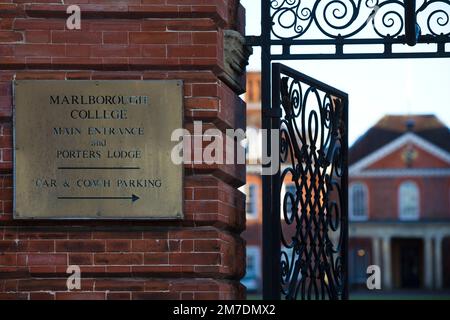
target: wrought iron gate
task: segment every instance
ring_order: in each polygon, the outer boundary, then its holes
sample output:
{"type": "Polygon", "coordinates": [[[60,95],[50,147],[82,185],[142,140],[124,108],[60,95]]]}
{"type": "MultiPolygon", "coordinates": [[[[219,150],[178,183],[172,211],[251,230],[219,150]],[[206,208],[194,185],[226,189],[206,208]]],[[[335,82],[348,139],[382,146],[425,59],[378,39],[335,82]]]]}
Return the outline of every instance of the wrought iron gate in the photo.
{"type": "Polygon", "coordinates": [[[329,86],[280,64],[272,65],[272,61],[312,59],[382,59],[405,58],[450,58],[450,0],[366,0],[319,0],[313,1],[291,0],[261,0],[261,36],[247,36],[248,45],[261,47],[262,101],[262,129],[281,129],[280,150],[271,150],[271,135],[267,136],[265,143],[268,155],[283,161],[275,175],[263,175],[263,299],[328,299],[348,299],[347,276],[347,249],[348,235],[347,212],[347,166],[348,98],[346,94],[329,86]],[[436,45],[430,48],[414,48],[416,44],[436,45]],[[286,185],[291,185],[287,191],[283,191],[286,185]],[[278,52],[273,52],[273,47],[278,47],[278,52]],[[360,50],[351,51],[359,46],[360,50]]]}
{"type": "Polygon", "coordinates": [[[269,298],[302,299],[343,299],[347,297],[347,246],[348,236],[347,213],[347,132],[348,98],[347,94],[287,67],[281,64],[273,64],[272,77],[272,101],[270,129],[279,132],[279,148],[272,151],[272,165],[280,160],[278,168],[271,177],[271,213],[267,224],[272,226],[271,232],[263,234],[266,242],[264,255],[271,258],[266,266],[271,272],[265,274],[264,282],[273,284],[269,298]]]}

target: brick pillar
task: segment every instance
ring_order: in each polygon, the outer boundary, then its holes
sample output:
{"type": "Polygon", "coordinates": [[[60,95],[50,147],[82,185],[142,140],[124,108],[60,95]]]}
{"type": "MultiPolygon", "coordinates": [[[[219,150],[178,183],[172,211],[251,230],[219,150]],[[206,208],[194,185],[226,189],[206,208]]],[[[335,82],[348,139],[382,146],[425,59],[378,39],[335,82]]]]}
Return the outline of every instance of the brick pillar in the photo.
{"type": "Polygon", "coordinates": [[[245,271],[245,247],[240,235],[245,226],[244,195],[236,189],[245,183],[245,165],[186,165],[184,180],[184,221],[163,221],[19,221],[13,219],[12,98],[12,81],[21,79],[82,80],[154,80],[179,79],[184,81],[184,110],[185,128],[190,129],[194,120],[206,123],[208,128],[245,128],[245,106],[238,95],[243,92],[245,81],[243,74],[230,74],[224,42],[230,29],[243,33],[243,10],[237,0],[200,0],[119,0],[110,2],[102,0],[56,0],[0,1],[0,175],[0,299],[240,299],[245,297],[245,289],[239,282],[245,271]],[[82,14],[81,30],[66,30],[66,7],[72,3],[80,5],[82,14]],[[66,287],[67,265],[80,265],[82,274],[82,289],[69,292],[66,287]]]}
{"type": "Polygon", "coordinates": [[[392,254],[391,250],[392,242],[391,238],[388,236],[386,236],[382,238],[382,248],[383,266],[381,270],[382,270],[383,278],[383,283],[382,288],[385,290],[391,290],[393,287],[392,278],[392,254]]]}
{"type": "Polygon", "coordinates": [[[423,240],[424,242],[424,287],[429,290],[433,289],[433,240],[431,236],[425,236],[423,240]]]}
{"type": "Polygon", "coordinates": [[[372,239],[372,264],[379,266],[381,269],[381,261],[380,242],[380,238],[379,238],[375,236],[372,239]]]}
{"type": "Polygon", "coordinates": [[[443,265],[442,248],[443,237],[441,234],[437,234],[434,238],[434,275],[435,273],[434,282],[434,288],[440,291],[443,287],[443,265]]]}

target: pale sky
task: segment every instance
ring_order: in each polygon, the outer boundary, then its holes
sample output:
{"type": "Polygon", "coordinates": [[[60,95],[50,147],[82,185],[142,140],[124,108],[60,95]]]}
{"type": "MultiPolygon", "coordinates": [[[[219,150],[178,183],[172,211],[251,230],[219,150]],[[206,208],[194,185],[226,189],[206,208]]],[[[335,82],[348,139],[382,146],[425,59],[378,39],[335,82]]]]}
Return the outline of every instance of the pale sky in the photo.
{"type": "MultiPolygon", "coordinates": [[[[438,59],[397,59],[375,60],[354,60],[284,61],[283,63],[299,71],[348,93],[350,101],[349,124],[349,142],[352,143],[371,126],[386,114],[436,114],[448,127],[450,123],[450,58],[442,58],[438,59]]],[[[260,0],[240,0],[247,10],[247,35],[260,35],[260,0]]],[[[250,60],[249,71],[260,70],[260,51],[256,47],[250,60]]]]}

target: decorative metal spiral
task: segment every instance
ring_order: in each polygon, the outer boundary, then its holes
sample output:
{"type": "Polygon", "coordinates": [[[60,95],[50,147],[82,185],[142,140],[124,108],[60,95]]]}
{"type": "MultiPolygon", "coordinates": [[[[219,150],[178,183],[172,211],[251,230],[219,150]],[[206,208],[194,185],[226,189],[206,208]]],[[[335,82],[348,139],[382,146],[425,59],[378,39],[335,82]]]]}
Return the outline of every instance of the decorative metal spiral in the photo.
{"type": "MultiPolygon", "coordinates": [[[[320,38],[320,34],[332,39],[357,37],[378,38],[396,37],[404,33],[404,1],[396,0],[328,0],[309,1],[295,0],[267,0],[270,1],[273,36],[278,39],[297,39],[320,38]]],[[[435,36],[442,35],[450,36],[450,0],[423,0],[416,12],[417,19],[420,29],[435,36]]]]}
{"type": "Polygon", "coordinates": [[[345,166],[342,149],[343,142],[346,136],[343,114],[344,103],[341,99],[319,89],[306,85],[299,80],[287,76],[281,78],[281,101],[283,112],[280,128],[280,156],[282,167],[280,175],[281,185],[292,185],[296,187],[288,190],[283,195],[282,190],[278,190],[280,195],[282,228],[282,248],[280,260],[282,293],[285,299],[337,299],[342,298],[345,280],[341,249],[343,244],[346,227],[346,215],[342,211],[344,200],[341,188],[341,181],[345,166]]]}
{"type": "Polygon", "coordinates": [[[417,19],[426,19],[426,25],[430,33],[435,36],[450,36],[450,1],[436,0],[424,1],[423,5],[417,10],[417,19]]]}

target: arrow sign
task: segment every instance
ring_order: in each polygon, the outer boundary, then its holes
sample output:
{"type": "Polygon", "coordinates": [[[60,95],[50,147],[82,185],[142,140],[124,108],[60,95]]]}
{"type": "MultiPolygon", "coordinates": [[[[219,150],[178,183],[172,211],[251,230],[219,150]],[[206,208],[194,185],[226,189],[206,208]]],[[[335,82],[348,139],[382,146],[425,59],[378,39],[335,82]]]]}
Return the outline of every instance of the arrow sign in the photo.
{"type": "Polygon", "coordinates": [[[131,197],[58,197],[59,200],[131,200],[133,203],[140,199],[137,195],[133,194],[132,195],[131,197]]]}

